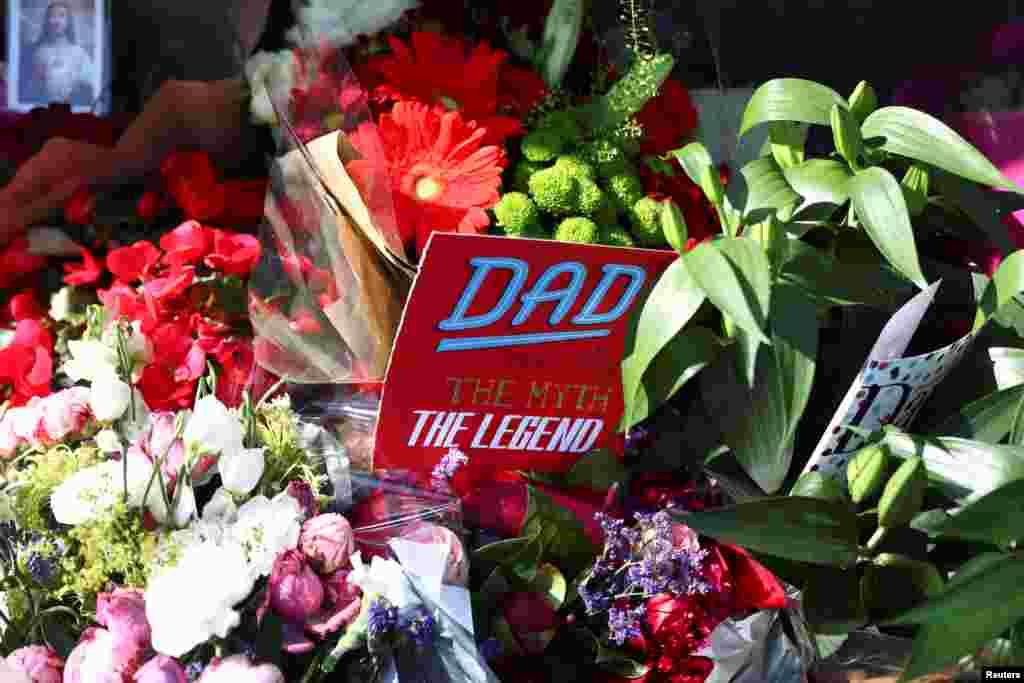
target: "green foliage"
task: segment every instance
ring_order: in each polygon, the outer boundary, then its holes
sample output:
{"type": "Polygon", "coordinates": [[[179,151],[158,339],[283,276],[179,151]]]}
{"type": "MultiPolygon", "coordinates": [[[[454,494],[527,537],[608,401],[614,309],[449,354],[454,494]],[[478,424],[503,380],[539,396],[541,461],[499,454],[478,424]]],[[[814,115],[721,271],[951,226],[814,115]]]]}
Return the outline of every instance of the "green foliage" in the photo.
{"type": "Polygon", "coordinates": [[[521,152],[526,160],[537,163],[548,162],[554,160],[564,148],[567,141],[560,132],[549,128],[540,128],[527,134],[521,141],[521,152]]]}
{"type": "Polygon", "coordinates": [[[555,167],[563,169],[578,180],[587,180],[594,181],[597,177],[597,172],[593,164],[587,160],[584,156],[578,153],[571,153],[559,156],[556,160],[555,167]]]}
{"type": "Polygon", "coordinates": [[[75,473],[102,460],[102,455],[94,448],[82,445],[74,449],[62,443],[43,452],[30,455],[24,468],[12,473],[14,493],[12,499],[12,505],[15,517],[20,527],[27,530],[46,532],[49,528],[51,517],[49,500],[55,489],[64,481],[75,473]]]}
{"type": "Polygon", "coordinates": [[[601,224],[599,230],[598,243],[604,245],[622,247],[635,247],[636,243],[629,231],[619,225],[611,224],[601,224]]]}
{"type": "Polygon", "coordinates": [[[545,164],[536,163],[525,160],[520,160],[514,167],[510,184],[512,190],[525,193],[529,191],[529,179],[535,173],[545,168],[545,164]]]}
{"type": "Polygon", "coordinates": [[[613,175],[607,179],[607,187],[610,194],[623,211],[631,211],[636,203],[642,199],[645,195],[642,182],[637,174],[624,172],[613,175]]]}
{"type": "Polygon", "coordinates": [[[579,183],[574,177],[563,170],[552,167],[540,171],[532,175],[528,181],[529,193],[540,209],[555,216],[569,216],[578,212],[579,200],[579,183]]]}
{"type": "Polygon", "coordinates": [[[592,102],[580,108],[592,131],[604,131],[614,128],[634,115],[651,99],[656,96],[662,84],[671,72],[674,65],[674,58],[668,54],[659,54],[652,57],[637,56],[626,75],[614,84],[607,94],[596,98],[592,102]]]}
{"type": "Polygon", "coordinates": [[[261,486],[268,495],[275,495],[284,489],[290,480],[298,480],[308,482],[314,491],[320,490],[324,477],[323,468],[310,458],[301,443],[297,418],[287,401],[272,401],[263,405],[258,411],[256,426],[259,444],[265,447],[265,468],[261,486]]]}

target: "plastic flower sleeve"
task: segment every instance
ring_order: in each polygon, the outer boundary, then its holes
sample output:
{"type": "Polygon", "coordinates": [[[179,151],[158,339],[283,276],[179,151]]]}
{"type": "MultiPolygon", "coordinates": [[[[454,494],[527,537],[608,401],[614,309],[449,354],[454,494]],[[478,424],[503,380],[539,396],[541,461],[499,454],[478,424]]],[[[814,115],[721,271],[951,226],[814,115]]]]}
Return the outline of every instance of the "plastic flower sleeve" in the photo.
{"type": "Polygon", "coordinates": [[[381,164],[380,144],[366,106],[366,98],[339,51],[326,47],[291,52],[291,78],[284,84],[269,78],[265,87],[276,114],[278,150],[273,162],[262,235],[264,256],[250,279],[250,311],[256,336],[257,360],[263,367],[293,382],[318,383],[366,382],[382,379],[413,271],[401,255],[386,172],[381,164]],[[358,129],[358,150],[346,135],[358,129]],[[358,183],[345,169],[350,166],[358,169],[358,183]]]}

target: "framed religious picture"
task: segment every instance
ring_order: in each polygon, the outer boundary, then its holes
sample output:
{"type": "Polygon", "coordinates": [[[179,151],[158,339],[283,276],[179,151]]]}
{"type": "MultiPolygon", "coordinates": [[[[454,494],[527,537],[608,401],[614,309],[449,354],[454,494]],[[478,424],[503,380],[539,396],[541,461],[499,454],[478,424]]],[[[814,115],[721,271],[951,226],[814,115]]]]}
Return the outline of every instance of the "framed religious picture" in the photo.
{"type": "Polygon", "coordinates": [[[109,82],[110,36],[107,0],[7,0],[7,109],[23,111],[53,103],[69,103],[74,111],[105,113],[109,99],[106,86],[109,82]]]}

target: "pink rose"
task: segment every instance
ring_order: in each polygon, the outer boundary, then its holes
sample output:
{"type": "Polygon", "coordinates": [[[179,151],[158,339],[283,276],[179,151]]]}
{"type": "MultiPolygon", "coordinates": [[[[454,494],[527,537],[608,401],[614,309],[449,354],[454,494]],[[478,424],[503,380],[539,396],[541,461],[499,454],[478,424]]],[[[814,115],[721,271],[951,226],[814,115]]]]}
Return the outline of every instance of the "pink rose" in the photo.
{"type": "Polygon", "coordinates": [[[149,660],[144,666],[137,671],[133,680],[137,683],[187,683],[187,678],[184,670],[175,659],[163,655],[159,655],[149,660]]]}
{"type": "Polygon", "coordinates": [[[279,555],[275,560],[269,582],[269,595],[271,608],[287,620],[300,624],[313,615],[320,609],[324,596],[324,590],[320,580],[307,564],[301,552],[293,549],[279,555]]]}
{"type": "Polygon", "coordinates": [[[9,666],[26,674],[32,683],[62,683],[64,662],[52,649],[42,645],[33,645],[17,649],[8,656],[6,661],[9,666]]]}
{"type": "Polygon", "coordinates": [[[352,529],[347,519],[339,514],[332,513],[317,516],[305,522],[302,528],[299,546],[312,566],[321,574],[329,574],[348,566],[354,549],[354,543],[352,529]]]}
{"type": "Polygon", "coordinates": [[[141,651],[149,649],[151,642],[151,629],[146,616],[144,594],[141,590],[117,587],[112,593],[99,593],[97,601],[97,622],[106,627],[122,647],[127,648],[132,643],[141,651]]]}
{"type": "Polygon", "coordinates": [[[427,522],[416,522],[402,531],[401,538],[413,542],[444,546],[448,549],[446,570],[442,581],[448,585],[467,586],[469,575],[469,565],[462,542],[454,532],[443,526],[427,522]]]}
{"type": "Polygon", "coordinates": [[[67,659],[64,672],[63,683],[127,683],[143,663],[146,653],[131,638],[119,639],[105,628],[91,627],[86,629],[78,643],[67,659]]]}
{"type": "Polygon", "coordinates": [[[255,664],[243,655],[235,655],[221,660],[215,659],[204,671],[198,683],[285,683],[284,674],[274,665],[269,663],[255,664]]]}
{"type": "Polygon", "coordinates": [[[320,612],[306,621],[306,631],[321,639],[352,623],[359,614],[362,601],[362,593],[359,587],[348,582],[349,570],[338,570],[323,580],[326,594],[326,598],[320,612]]]}

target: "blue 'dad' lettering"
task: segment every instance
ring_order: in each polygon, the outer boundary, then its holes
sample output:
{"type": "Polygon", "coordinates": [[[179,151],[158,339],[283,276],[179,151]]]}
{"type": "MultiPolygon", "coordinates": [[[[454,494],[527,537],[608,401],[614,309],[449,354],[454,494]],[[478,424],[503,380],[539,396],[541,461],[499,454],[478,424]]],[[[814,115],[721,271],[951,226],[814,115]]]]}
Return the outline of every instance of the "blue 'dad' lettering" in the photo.
{"type": "MultiPolygon", "coordinates": [[[[619,264],[607,264],[602,267],[602,278],[577,314],[568,322],[575,327],[585,326],[590,329],[576,329],[513,335],[481,335],[470,337],[450,337],[441,340],[436,351],[452,351],[501,348],[600,338],[611,334],[610,328],[594,329],[595,325],[610,325],[628,312],[646,280],[646,273],[642,267],[619,264]],[[625,290],[616,302],[604,313],[598,313],[616,282],[623,277],[628,279],[625,290]]],[[[492,257],[477,257],[469,260],[474,271],[450,315],[438,324],[439,330],[452,331],[478,329],[495,324],[512,311],[529,275],[529,266],[525,261],[514,258],[492,257]],[[498,270],[511,271],[511,277],[497,303],[487,312],[471,316],[467,315],[488,276],[498,270]]],[[[535,313],[538,305],[558,302],[547,321],[551,327],[562,322],[579,299],[588,273],[584,264],[574,261],[565,261],[547,268],[528,291],[519,298],[520,307],[511,320],[512,327],[522,325],[535,313]],[[568,285],[559,289],[548,289],[557,278],[567,274],[571,277],[568,285]]]]}

